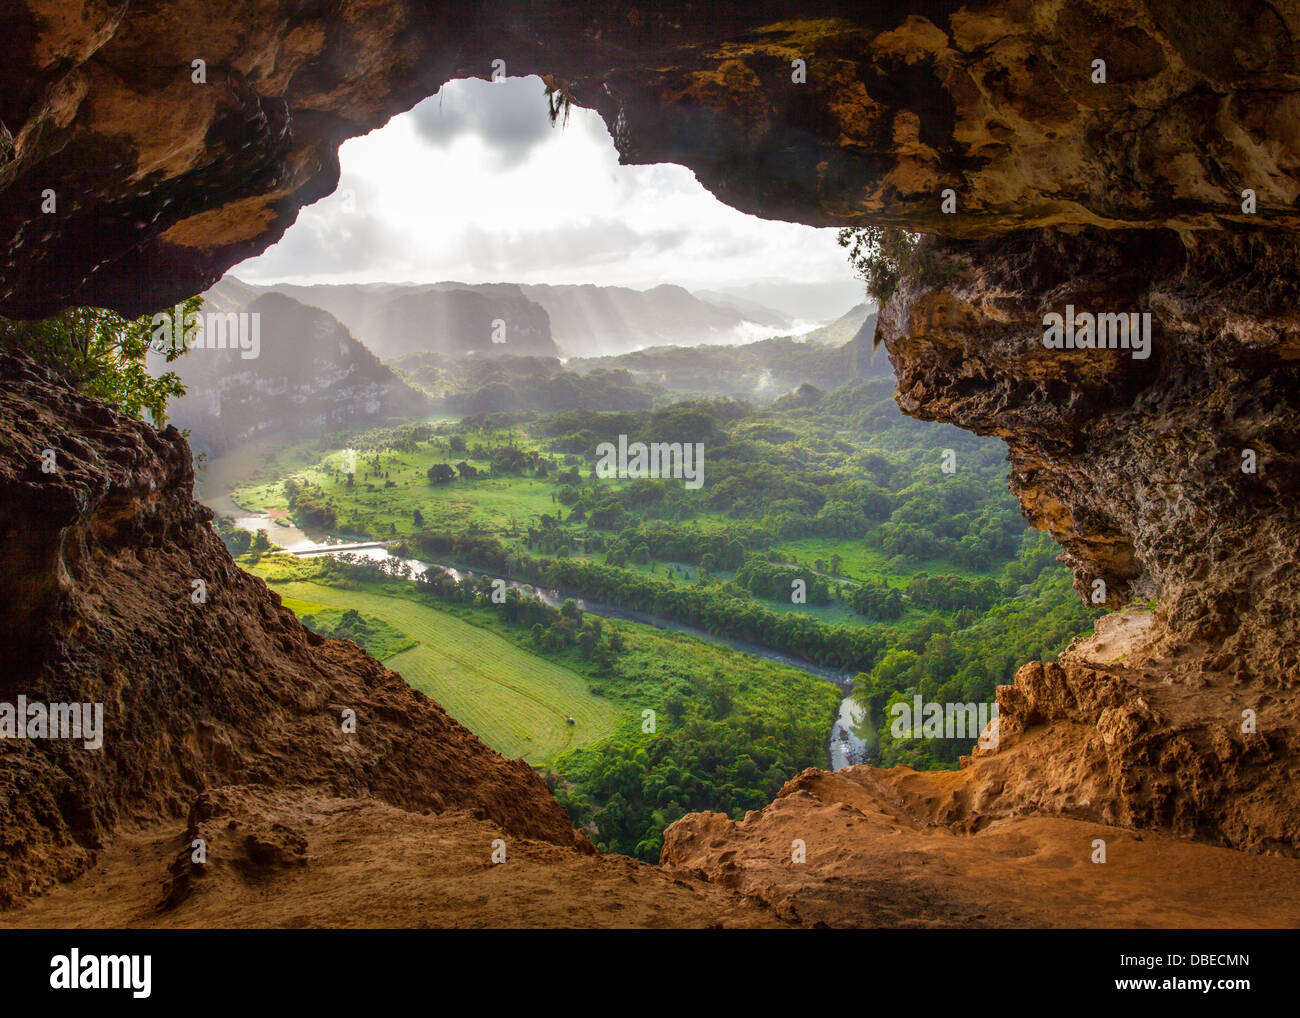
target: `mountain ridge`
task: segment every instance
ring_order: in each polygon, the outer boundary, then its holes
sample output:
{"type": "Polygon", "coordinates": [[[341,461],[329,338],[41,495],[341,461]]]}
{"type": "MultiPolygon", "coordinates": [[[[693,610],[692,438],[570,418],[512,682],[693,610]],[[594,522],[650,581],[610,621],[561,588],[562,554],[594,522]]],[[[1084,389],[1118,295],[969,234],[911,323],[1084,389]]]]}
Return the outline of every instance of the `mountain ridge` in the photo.
{"type": "Polygon", "coordinates": [[[165,364],[161,355],[151,351],[146,362],[153,374],[167,369],[176,372],[189,391],[171,404],[170,415],[177,424],[190,431],[194,444],[201,450],[217,454],[266,432],[293,436],[317,430],[426,414],[430,406],[427,397],[401,379],[327,311],[300,303],[289,296],[222,284],[205,295],[204,314],[260,315],[258,349],[212,349],[208,337],[175,360],[165,364]]]}
{"type": "Polygon", "coordinates": [[[672,342],[676,345],[731,344],[753,335],[773,333],[791,324],[783,315],[748,301],[749,309],[707,300],[677,284],[667,283],[644,289],[593,284],[526,284],[503,282],[471,284],[451,280],[419,284],[381,282],[362,284],[248,284],[230,274],[223,283],[255,292],[279,292],[330,312],[378,355],[387,359],[415,353],[494,353],[536,356],[611,354],[672,342]],[[491,343],[492,322],[499,318],[505,325],[503,342],[491,343]],[[481,301],[477,309],[462,308],[458,317],[448,302],[481,301]]]}

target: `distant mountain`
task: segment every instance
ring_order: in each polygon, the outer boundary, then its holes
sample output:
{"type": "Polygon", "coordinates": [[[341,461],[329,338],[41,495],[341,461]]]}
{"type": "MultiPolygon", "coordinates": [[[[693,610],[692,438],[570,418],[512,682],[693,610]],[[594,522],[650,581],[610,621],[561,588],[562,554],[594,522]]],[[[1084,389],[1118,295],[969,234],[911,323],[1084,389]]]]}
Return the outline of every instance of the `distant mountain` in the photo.
{"type": "Polygon", "coordinates": [[[550,321],[545,309],[510,283],[469,286],[455,282],[423,285],[401,284],[277,285],[257,290],[282,293],[298,301],[330,312],[381,358],[392,359],[409,354],[429,352],[456,354],[473,353],[530,356],[556,356],[560,352],[552,338],[550,321]]]}
{"type": "Polygon", "coordinates": [[[646,409],[671,400],[666,391],[621,371],[570,372],[557,358],[499,356],[488,358],[427,353],[408,355],[392,365],[412,382],[422,387],[434,399],[434,410],[462,414],[540,412],[551,413],[563,410],[622,411],[646,409]]]}
{"type": "Polygon", "coordinates": [[[815,406],[825,397],[826,393],[809,383],[801,383],[797,388],[772,402],[771,408],[777,410],[788,410],[804,408],[815,406]]]}
{"type": "Polygon", "coordinates": [[[812,283],[793,282],[782,279],[764,279],[742,286],[720,287],[713,292],[723,297],[754,302],[785,316],[791,321],[821,322],[832,318],[862,301],[864,289],[862,281],[847,276],[842,279],[830,282],[812,283]]]}
{"type": "Polygon", "coordinates": [[[885,353],[872,351],[868,324],[874,324],[874,316],[870,316],[851,341],[838,345],[777,337],[739,346],[656,347],[615,356],[568,361],[567,368],[582,373],[592,371],[625,372],[642,383],[653,384],[675,392],[696,395],[721,395],[763,403],[777,399],[803,385],[830,392],[855,379],[892,378],[892,367],[885,353]]]}
{"type": "Polygon", "coordinates": [[[787,328],[794,323],[790,317],[752,300],[733,295],[711,290],[695,290],[694,296],[715,306],[740,313],[751,322],[780,329],[787,328]]]}
{"type": "Polygon", "coordinates": [[[568,355],[582,357],[613,354],[665,344],[690,346],[734,343],[768,335],[787,324],[769,310],[764,310],[758,322],[747,312],[702,300],[680,286],[662,285],[644,291],[621,287],[586,285],[522,285],[520,290],[543,307],[550,316],[555,340],[568,355]]]}
{"type": "Polygon", "coordinates": [[[790,325],[789,319],[755,302],[719,295],[704,299],[677,285],[663,285],[647,290],[595,285],[469,284],[451,281],[428,284],[345,284],[252,286],[230,276],[221,285],[230,284],[242,293],[278,292],[331,313],[379,356],[387,360],[420,353],[464,354],[468,352],[517,356],[594,356],[615,354],[652,346],[738,343],[779,333],[790,325]],[[503,343],[492,343],[495,322],[501,322],[503,343]]]}
{"type": "Polygon", "coordinates": [[[837,320],[810,332],[801,337],[806,341],[815,342],[833,346],[841,346],[851,341],[865,328],[873,333],[877,314],[866,304],[859,304],[837,320]]]}
{"type": "Polygon", "coordinates": [[[261,294],[237,280],[226,280],[205,295],[204,313],[260,315],[256,333],[251,329],[252,318],[246,318],[246,349],[228,340],[225,349],[211,348],[217,333],[206,328],[203,340],[169,366],[155,352],[147,355],[150,371],[176,370],[190,391],[170,407],[171,422],[190,430],[193,447],[216,455],[264,433],[294,437],[353,424],[422,416],[430,410],[428,398],[402,381],[327,311],[302,304],[282,294],[261,294]]]}

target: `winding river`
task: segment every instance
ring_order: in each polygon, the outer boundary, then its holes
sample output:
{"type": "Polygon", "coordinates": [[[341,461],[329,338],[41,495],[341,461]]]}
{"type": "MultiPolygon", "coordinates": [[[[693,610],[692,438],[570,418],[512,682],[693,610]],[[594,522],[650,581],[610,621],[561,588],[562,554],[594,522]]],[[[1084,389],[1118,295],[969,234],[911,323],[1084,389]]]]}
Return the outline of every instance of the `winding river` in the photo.
{"type": "MultiPolygon", "coordinates": [[[[651,614],[576,596],[575,601],[582,610],[604,617],[635,622],[685,634],[707,642],[724,645],[759,658],[786,665],[835,683],[845,694],[827,740],[827,755],[831,771],[868,761],[870,747],[854,731],[861,720],[861,708],[848,694],[852,674],[833,670],[751,642],[710,633],[705,630],[651,614]]],[[[214,511],[234,517],[237,526],[255,533],[264,529],[272,543],[295,555],[310,557],[337,553],[346,542],[326,536],[319,541],[285,520],[279,520],[268,514],[250,512],[240,507],[227,494],[204,500],[214,511]]],[[[564,598],[560,591],[544,589],[503,576],[395,556],[385,547],[348,548],[354,554],[377,560],[393,559],[409,566],[413,575],[420,575],[430,567],[445,570],[457,579],[481,576],[500,580],[557,608],[564,598]]]]}

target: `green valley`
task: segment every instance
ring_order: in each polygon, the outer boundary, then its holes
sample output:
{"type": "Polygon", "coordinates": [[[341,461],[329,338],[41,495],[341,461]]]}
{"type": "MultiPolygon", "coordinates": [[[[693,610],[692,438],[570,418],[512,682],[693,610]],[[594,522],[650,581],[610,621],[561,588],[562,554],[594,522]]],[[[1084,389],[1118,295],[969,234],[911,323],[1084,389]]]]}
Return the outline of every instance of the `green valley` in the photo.
{"type": "MultiPolygon", "coordinates": [[[[213,464],[239,510],[286,516],[315,539],[385,542],[397,558],[348,556],[290,561],[239,535],[231,516],[217,519],[218,530],[251,568],[269,570],[283,596],[319,607],[299,613],[324,632],[368,640],[392,666],[495,748],[541,768],[572,816],[602,847],[654,858],[663,826],[689,810],[718,809],[735,816],[770,801],[785,780],[807,766],[826,766],[831,725],[848,690],[866,712],[856,743],[875,763],[954,768],[973,739],[897,739],[889,724],[891,705],[916,694],[941,701],[989,703],[1022,663],[1056,655],[1097,613],[1081,603],[1049,537],[1028,530],[1006,486],[1003,447],[993,440],[901,416],[890,379],[864,376],[827,393],[806,384],[765,405],[722,396],[680,398],[624,374],[596,377],[589,401],[623,408],[455,414],[473,399],[452,391],[430,419],[335,431],[243,455],[242,470],[213,464]],[[703,449],[703,484],[672,477],[604,476],[596,469],[600,443],[703,449]],[[347,628],[320,608],[358,613],[347,628]],[[645,710],[657,718],[654,739],[641,730],[645,710]],[[418,577],[401,560],[438,564],[418,577]],[[759,652],[783,655],[799,668],[760,659],[759,652]],[[652,621],[702,638],[650,627],[652,621]]],[[[508,384],[522,407],[554,404],[568,375],[542,371],[530,396],[528,366],[502,356],[498,376],[482,361],[462,374],[479,388],[508,384]]],[[[746,361],[745,348],[706,351],[707,364],[746,361]]],[[[688,371],[693,352],[674,352],[675,371],[688,371]]],[[[654,351],[635,356],[642,370],[653,368],[654,351]]]]}

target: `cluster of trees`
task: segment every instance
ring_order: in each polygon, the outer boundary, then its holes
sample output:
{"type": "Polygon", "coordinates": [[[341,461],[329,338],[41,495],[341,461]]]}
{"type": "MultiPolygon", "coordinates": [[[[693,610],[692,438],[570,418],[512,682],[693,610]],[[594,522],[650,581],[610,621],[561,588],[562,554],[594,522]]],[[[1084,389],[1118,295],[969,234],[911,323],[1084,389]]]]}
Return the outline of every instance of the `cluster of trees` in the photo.
{"type": "Polygon", "coordinates": [[[302,525],[328,530],[336,527],[338,523],[336,511],[326,498],[324,491],[317,486],[301,483],[291,477],[286,479],[283,484],[288,504],[293,517],[302,525]]]}
{"type": "Polygon", "coordinates": [[[522,556],[518,566],[528,581],[565,591],[578,592],[620,607],[658,615],[715,633],[777,649],[814,663],[838,669],[861,670],[871,667],[884,648],[885,638],[876,631],[859,626],[831,625],[799,612],[778,612],[739,596],[719,584],[680,584],[635,572],[577,559],[534,559],[522,556]]]}
{"type": "MultiPolygon", "coordinates": [[[[185,387],[175,371],[162,371],[155,377],[148,372],[145,355],[152,349],[168,364],[175,361],[187,351],[183,335],[174,335],[172,316],[168,312],[165,337],[151,314],[128,320],[109,310],[87,307],[71,307],[42,321],[16,321],[0,318],[0,346],[21,349],[83,393],[111,404],[130,416],[151,419],[156,426],[163,427],[169,402],[185,394],[185,387]]],[[[182,325],[199,314],[203,298],[196,296],[181,302],[182,325]]]]}
{"type": "Polygon", "coordinates": [[[769,805],[786,781],[804,768],[822,763],[827,721],[790,712],[781,715],[733,709],[733,694],[723,677],[701,678],[699,690],[670,695],[672,728],[640,743],[610,739],[589,750],[565,772],[574,787],[556,783],[553,791],[576,825],[595,824],[595,842],[603,851],[631,855],[653,863],[659,861],[663,829],[689,812],[716,811],[738,818],[746,811],[769,805]]]}
{"type": "Polygon", "coordinates": [[[791,601],[796,581],[802,581],[807,604],[820,605],[829,604],[832,598],[830,581],[808,569],[794,568],[778,563],[771,562],[757,555],[751,555],[736,573],[734,582],[755,595],[773,600],[791,601]]]}
{"type": "Polygon", "coordinates": [[[826,732],[842,695],[834,685],[800,672],[755,663],[719,662],[720,648],[661,636],[637,636],[616,668],[619,682],[609,687],[635,709],[612,738],[568,753],[557,762],[557,773],[548,779],[575,826],[587,827],[599,848],[656,862],[662,846],[662,829],[688,812],[712,809],[738,819],[747,811],[768,805],[788,779],[807,767],[824,764],[826,732]],[[657,725],[648,733],[641,721],[643,708],[650,705],[657,714],[657,725]]]}
{"type": "Polygon", "coordinates": [[[305,627],[323,636],[351,639],[379,661],[414,646],[415,641],[382,620],[363,615],[353,609],[338,610],[330,609],[318,614],[309,614],[301,616],[300,620],[305,627]]]}
{"type": "Polygon", "coordinates": [[[479,470],[467,461],[463,459],[454,466],[446,463],[435,463],[427,470],[427,477],[430,483],[437,485],[445,484],[453,480],[458,476],[462,480],[472,480],[479,476],[479,470]]]}
{"type": "Polygon", "coordinates": [[[1010,507],[982,507],[976,511],[954,512],[930,490],[913,495],[879,530],[879,547],[887,554],[912,562],[942,559],[969,570],[984,571],[1014,555],[1026,527],[1019,512],[1010,507]]]}
{"type": "Polygon", "coordinates": [[[423,558],[435,561],[474,565],[505,576],[513,575],[517,566],[517,556],[495,536],[477,531],[453,532],[429,529],[414,536],[410,542],[423,558]]]}
{"type": "MultiPolygon", "coordinates": [[[[239,556],[249,551],[255,539],[255,535],[246,529],[236,527],[233,517],[225,515],[217,515],[213,521],[214,530],[233,556],[239,556]]],[[[269,543],[264,532],[261,532],[265,546],[269,548],[269,543]]]]}
{"type": "MultiPolygon", "coordinates": [[[[480,476],[484,472],[471,463],[470,459],[488,463],[491,476],[534,474],[539,477],[545,477],[556,471],[556,463],[554,459],[512,444],[490,446],[476,445],[468,452],[468,457],[453,465],[449,463],[434,463],[425,472],[431,484],[445,484],[455,479],[469,480],[480,476]]],[[[448,451],[454,454],[467,452],[464,436],[454,435],[448,439],[448,451]]]]}
{"type": "Polygon", "coordinates": [[[848,599],[855,612],[876,620],[897,620],[903,616],[905,605],[901,592],[883,582],[856,585],[852,588],[848,599]]]}
{"type": "MultiPolygon", "coordinates": [[[[494,474],[521,474],[529,470],[537,471],[540,457],[536,451],[527,451],[513,445],[500,445],[487,450],[487,456],[494,474]]],[[[542,464],[542,477],[547,472],[546,465],[542,464]]]]}
{"type": "MultiPolygon", "coordinates": [[[[407,453],[416,452],[422,445],[431,443],[435,435],[435,427],[427,422],[417,422],[404,424],[371,428],[347,437],[348,444],[358,451],[375,453],[392,450],[407,453]]],[[[333,434],[322,438],[321,448],[336,448],[343,440],[343,434],[333,434]]]]}
{"type": "Polygon", "coordinates": [[[878,747],[875,763],[879,766],[905,764],[921,769],[956,767],[961,755],[970,753],[975,740],[893,738],[891,707],[894,703],[908,702],[918,693],[926,703],[994,703],[996,686],[1012,683],[1017,669],[1028,661],[1053,659],[1078,633],[1085,631],[1099,612],[1084,605],[1074,591],[1069,571],[1053,566],[1057,547],[1046,534],[1036,533],[1026,540],[1020,556],[1004,569],[1004,582],[1021,588],[1016,597],[1000,600],[974,620],[947,618],[935,611],[894,641],[876,664],[853,680],[854,697],[866,708],[878,747]]]}
{"type": "Polygon", "coordinates": [[[982,613],[1002,599],[1003,592],[998,582],[988,577],[970,580],[951,574],[932,576],[917,572],[908,583],[906,592],[909,599],[919,607],[927,607],[953,612],[967,610],[982,613]]]}
{"type": "Polygon", "coordinates": [[[737,569],[744,561],[748,550],[766,548],[771,544],[771,538],[755,525],[743,522],[723,527],[712,525],[671,524],[663,521],[642,521],[625,528],[604,542],[608,562],[620,565],[642,548],[648,558],[663,561],[682,562],[700,566],[707,571],[737,569]]]}

